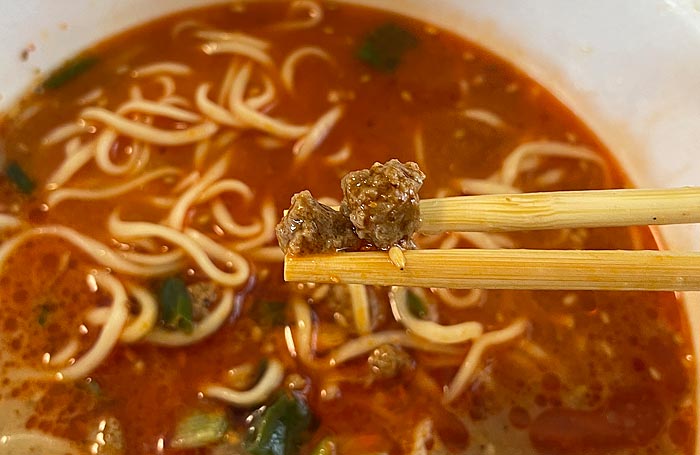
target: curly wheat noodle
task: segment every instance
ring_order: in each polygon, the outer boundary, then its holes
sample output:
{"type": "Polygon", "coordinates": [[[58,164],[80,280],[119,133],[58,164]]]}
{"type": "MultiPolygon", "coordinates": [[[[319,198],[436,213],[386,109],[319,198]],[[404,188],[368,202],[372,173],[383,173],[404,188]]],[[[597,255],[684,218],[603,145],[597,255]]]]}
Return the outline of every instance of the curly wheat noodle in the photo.
{"type": "Polygon", "coordinates": [[[35,454],[81,455],[85,453],[82,447],[72,441],[54,436],[37,430],[31,430],[18,433],[14,433],[4,434],[0,436],[0,455],[35,454]]]}
{"type": "Polygon", "coordinates": [[[527,142],[516,147],[503,161],[500,172],[501,182],[512,186],[520,173],[522,164],[525,158],[532,156],[566,158],[590,161],[598,165],[604,173],[607,180],[609,175],[609,170],[603,158],[588,148],[560,142],[548,141],[538,141],[534,142],[527,142]]]}
{"type": "Polygon", "coordinates": [[[190,75],[192,71],[191,67],[182,63],[170,61],[161,61],[140,66],[131,71],[130,75],[135,78],[140,78],[165,74],[177,76],[183,76],[190,75]]]}
{"type": "Polygon", "coordinates": [[[394,318],[411,332],[429,341],[440,344],[453,344],[462,343],[480,336],[483,332],[483,325],[477,322],[467,322],[451,325],[443,325],[427,320],[423,320],[413,315],[408,307],[407,298],[408,289],[402,287],[398,287],[394,286],[389,295],[391,308],[394,318]]]}
{"type": "Polygon", "coordinates": [[[292,336],[287,338],[288,347],[293,357],[296,356],[305,364],[309,366],[314,366],[315,337],[314,334],[313,317],[311,309],[307,302],[300,295],[293,295],[291,299],[291,305],[295,320],[292,336]]]}
{"type": "Polygon", "coordinates": [[[305,134],[309,131],[309,126],[304,126],[292,125],[280,120],[275,119],[259,112],[251,108],[245,103],[244,96],[249,83],[252,72],[252,63],[247,63],[241,69],[234,78],[231,90],[232,109],[235,115],[249,126],[275,136],[288,139],[295,139],[305,134]]]}
{"type": "Polygon", "coordinates": [[[218,126],[211,122],[204,122],[183,130],[165,130],[127,119],[113,112],[103,108],[95,107],[87,107],[81,113],[81,117],[88,120],[92,120],[101,122],[120,133],[135,139],[146,141],[158,145],[169,145],[173,146],[190,144],[212,136],[218,130],[218,126]]]}
{"type": "Polygon", "coordinates": [[[265,402],[270,396],[279,386],[282,382],[284,375],[284,369],[282,363],[276,359],[270,359],[263,375],[251,389],[243,391],[235,390],[226,387],[215,385],[208,385],[201,391],[205,396],[223,401],[235,407],[242,408],[250,408],[265,402]]]}
{"type": "Polygon", "coordinates": [[[199,85],[195,93],[195,103],[200,112],[201,112],[212,120],[220,124],[237,128],[242,128],[245,126],[243,122],[236,117],[232,112],[209,99],[208,94],[211,87],[211,83],[204,83],[199,85]]]}
{"type": "Polygon", "coordinates": [[[167,330],[162,328],[157,327],[145,336],[144,341],[157,345],[171,347],[185,346],[194,344],[208,337],[217,331],[233,312],[234,306],[239,305],[234,296],[234,291],[230,288],[226,288],[223,292],[222,296],[216,307],[206,316],[201,320],[195,324],[192,333],[188,334],[178,331],[167,330]]]}
{"type": "Polygon", "coordinates": [[[457,181],[461,191],[463,194],[474,195],[505,194],[513,194],[522,193],[522,190],[513,186],[489,179],[484,179],[462,178],[457,181]]]}
{"type": "Polygon", "coordinates": [[[136,112],[141,114],[145,114],[163,117],[178,121],[193,123],[198,122],[202,120],[201,116],[191,111],[161,102],[157,102],[146,100],[139,100],[133,99],[126,102],[119,107],[117,111],[118,115],[125,115],[136,112]]]}
{"type": "Polygon", "coordinates": [[[223,105],[225,101],[229,98],[229,94],[234,80],[236,76],[240,70],[242,64],[239,57],[235,56],[231,58],[225,74],[219,89],[219,92],[217,96],[217,102],[219,105],[223,105]]]}
{"type": "Polygon", "coordinates": [[[22,223],[18,218],[11,215],[4,214],[0,214],[0,232],[12,230],[21,227],[22,223]]]}
{"type": "Polygon", "coordinates": [[[80,144],[77,149],[71,150],[76,142],[68,142],[65,147],[67,157],[53,173],[47,178],[45,188],[48,190],[53,190],[63,185],[69,180],[85,165],[94,157],[96,141],[92,140],[86,144],[80,144]],[[68,153],[70,149],[71,153],[68,153]]]}
{"type": "Polygon", "coordinates": [[[490,126],[491,128],[498,129],[504,128],[506,124],[499,116],[492,112],[487,110],[477,109],[467,109],[462,111],[462,115],[467,118],[484,124],[490,126]]]}
{"type": "Polygon", "coordinates": [[[445,288],[431,288],[431,291],[440,298],[440,300],[449,306],[455,308],[468,308],[473,307],[481,303],[484,297],[485,290],[480,289],[471,289],[463,295],[457,295],[453,290],[445,288]]]}
{"type": "Polygon", "coordinates": [[[99,103],[101,99],[105,99],[104,96],[104,89],[101,87],[97,87],[92,89],[81,96],[76,100],[76,104],[80,106],[85,106],[91,104],[95,104],[99,103]]]}
{"type": "Polygon", "coordinates": [[[244,45],[257,48],[263,51],[267,50],[270,46],[269,42],[251,35],[240,32],[231,32],[213,29],[205,29],[194,32],[194,36],[198,38],[209,41],[234,41],[244,45]]]}
{"type": "Polygon", "coordinates": [[[352,154],[352,150],[350,146],[346,144],[339,150],[333,154],[325,157],[324,160],[326,164],[332,166],[336,166],[342,164],[348,160],[352,154]]]}
{"type": "Polygon", "coordinates": [[[232,54],[244,57],[256,62],[265,67],[270,68],[274,67],[274,63],[270,56],[263,50],[255,46],[239,41],[213,41],[205,43],[201,46],[201,50],[207,55],[228,54],[232,54]]]}
{"type": "Polygon", "coordinates": [[[165,253],[157,254],[149,254],[132,251],[127,251],[119,253],[123,258],[134,263],[149,266],[165,266],[172,265],[173,268],[176,267],[180,268],[184,266],[183,259],[185,256],[184,251],[177,249],[165,253]]]}
{"type": "Polygon", "coordinates": [[[419,350],[453,355],[462,352],[460,348],[433,343],[415,336],[410,335],[403,330],[389,330],[360,336],[345,343],[331,352],[328,362],[329,366],[335,366],[370,352],[376,348],[384,344],[393,344],[419,350]]]}
{"type": "Polygon", "coordinates": [[[316,26],[322,22],[324,16],[322,6],[313,0],[295,0],[290,5],[288,14],[291,14],[296,11],[304,9],[308,11],[306,19],[286,21],[271,26],[272,29],[286,31],[310,28],[316,26]]]}
{"type": "Polygon", "coordinates": [[[60,125],[54,128],[45,135],[41,140],[41,146],[48,147],[62,142],[73,137],[89,132],[91,129],[91,125],[89,125],[85,122],[78,122],[72,121],[60,125]]]}
{"type": "Polygon", "coordinates": [[[370,306],[366,286],[359,284],[348,284],[347,287],[348,288],[351,300],[354,321],[359,334],[364,335],[370,333],[372,329],[372,325],[370,306]]]}
{"type": "Polygon", "coordinates": [[[126,293],[123,285],[112,276],[104,274],[97,274],[95,278],[99,287],[106,289],[112,296],[111,310],[108,319],[100,332],[97,340],[91,348],[71,365],[60,370],[55,377],[60,380],[73,380],[85,377],[96,368],[109,354],[118,341],[122,330],[126,322],[129,313],[126,293]]]}
{"type": "Polygon", "coordinates": [[[108,227],[110,231],[116,238],[125,239],[132,239],[157,237],[176,245],[186,252],[197,264],[204,273],[214,281],[224,286],[239,287],[248,280],[249,270],[247,266],[230,273],[224,272],[213,263],[206,253],[197,243],[184,233],[169,227],[149,222],[135,221],[124,221],[119,218],[119,214],[115,211],[109,216],[108,227]]]}
{"type": "Polygon", "coordinates": [[[51,208],[66,200],[98,200],[107,199],[125,194],[141,187],[154,180],[170,176],[182,174],[182,171],[173,167],[161,167],[161,168],[145,173],[134,179],[121,184],[100,189],[64,188],[58,189],[47,195],[46,202],[51,208]]]}
{"type": "Polygon", "coordinates": [[[301,59],[312,56],[318,57],[331,63],[334,63],[332,57],[325,51],[319,47],[315,46],[304,46],[295,50],[288,55],[283,62],[280,71],[280,78],[286,89],[290,92],[294,92],[294,75],[296,67],[301,59]]]}
{"type": "Polygon", "coordinates": [[[230,158],[228,154],[225,154],[207,170],[202,177],[183,193],[180,196],[165,220],[165,224],[171,228],[180,230],[183,228],[186,215],[190,207],[200,196],[203,191],[213,183],[222,177],[226,172],[230,163],[230,158]]]}
{"type": "Polygon", "coordinates": [[[318,119],[316,123],[311,128],[308,133],[297,141],[293,147],[294,160],[297,164],[306,161],[311,154],[317,149],[340,119],[344,110],[344,106],[337,106],[332,108],[318,119]]]}
{"type": "MultiPolygon", "coordinates": [[[[276,89],[274,83],[270,77],[266,75],[262,76],[263,89],[260,94],[250,97],[245,100],[246,105],[252,109],[256,110],[260,110],[273,101],[276,95],[276,89]]],[[[230,102],[231,106],[233,102],[231,98],[230,102]]]]}
{"type": "Polygon", "coordinates": [[[0,273],[2,273],[8,256],[20,245],[33,237],[50,236],[62,238],[81,250],[91,257],[102,266],[110,268],[117,272],[133,276],[146,277],[154,277],[163,276],[174,273],[181,267],[179,263],[170,263],[147,265],[138,264],[123,258],[107,246],[70,228],[60,225],[48,225],[31,229],[15,235],[0,245],[0,273]]]}
{"type": "Polygon", "coordinates": [[[132,170],[135,165],[137,157],[135,153],[130,153],[128,158],[123,164],[114,164],[111,158],[111,153],[114,143],[118,136],[114,130],[110,129],[105,129],[98,137],[96,141],[95,154],[95,162],[102,172],[111,175],[122,175],[127,173],[132,170]]]}
{"type": "MultiPolygon", "coordinates": [[[[70,361],[77,353],[79,349],[79,343],[77,339],[71,339],[65,346],[55,353],[51,355],[49,361],[49,365],[56,366],[64,364],[70,361]]],[[[105,321],[109,318],[110,308],[100,308],[105,311],[105,321]]]]}
{"type": "Polygon", "coordinates": [[[232,268],[242,275],[250,276],[250,267],[247,261],[239,254],[234,251],[223,246],[197,230],[190,228],[185,228],[184,233],[189,237],[211,257],[226,264],[226,266],[232,268]]]}
{"type": "Polygon", "coordinates": [[[509,342],[523,334],[527,326],[527,320],[521,319],[514,322],[506,328],[485,333],[475,340],[466,357],[452,381],[449,385],[445,387],[443,401],[448,404],[463,393],[478,365],[485,350],[491,347],[509,342]]]}
{"type": "MultiPolygon", "coordinates": [[[[138,305],[139,311],[135,316],[131,315],[127,323],[120,336],[120,341],[128,344],[137,342],[144,338],[154,328],[158,318],[158,304],[153,296],[149,291],[142,287],[134,284],[125,284],[128,291],[134,298],[138,305]]],[[[86,319],[89,324],[94,325],[103,325],[108,321],[110,309],[101,307],[94,309],[88,313],[86,319]]]]}
{"type": "Polygon", "coordinates": [[[248,225],[242,225],[235,222],[225,205],[220,199],[216,199],[211,206],[212,214],[217,224],[223,229],[225,233],[241,238],[245,238],[253,236],[260,233],[263,229],[263,225],[261,221],[256,221],[248,225]]]}
{"type": "Polygon", "coordinates": [[[263,202],[261,210],[261,216],[263,228],[260,234],[244,241],[239,242],[235,244],[235,248],[240,252],[249,250],[266,244],[275,240],[275,228],[279,219],[278,213],[274,204],[270,199],[263,202]]]}

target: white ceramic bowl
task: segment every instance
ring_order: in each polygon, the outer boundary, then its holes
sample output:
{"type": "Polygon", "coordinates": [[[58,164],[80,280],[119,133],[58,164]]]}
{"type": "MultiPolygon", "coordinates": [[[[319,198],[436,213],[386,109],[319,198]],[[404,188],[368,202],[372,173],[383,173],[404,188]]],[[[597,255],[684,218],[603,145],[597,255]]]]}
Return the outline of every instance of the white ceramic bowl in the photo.
{"type": "MultiPolygon", "coordinates": [[[[663,186],[700,185],[700,160],[696,159],[700,146],[700,6],[699,0],[628,0],[581,2],[565,2],[557,0],[352,0],[359,3],[413,15],[458,33],[477,42],[518,65],[557,96],[591,127],[613,152],[638,186],[663,186]]],[[[80,49],[101,38],[167,12],[213,2],[209,0],[33,0],[13,1],[0,1],[0,111],[6,109],[37,75],[36,70],[47,71],[80,49]],[[25,62],[20,59],[21,51],[32,43],[36,48],[25,62]]],[[[696,226],[663,229],[665,243],[669,249],[700,249],[700,229],[696,226]]],[[[685,303],[694,336],[695,352],[700,354],[700,293],[686,293],[685,303]]]]}

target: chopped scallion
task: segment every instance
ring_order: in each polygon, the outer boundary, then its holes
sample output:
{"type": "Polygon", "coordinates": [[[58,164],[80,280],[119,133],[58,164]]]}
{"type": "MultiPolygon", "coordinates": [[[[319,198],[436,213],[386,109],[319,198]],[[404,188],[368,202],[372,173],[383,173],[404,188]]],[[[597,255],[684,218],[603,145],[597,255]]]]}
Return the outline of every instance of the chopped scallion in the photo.
{"type": "Polygon", "coordinates": [[[18,163],[13,161],[6,166],[5,173],[8,179],[22,192],[26,194],[30,193],[34,190],[35,186],[34,182],[26,173],[18,163]]]}
{"type": "Polygon", "coordinates": [[[227,417],[224,411],[215,411],[211,412],[195,411],[178,422],[170,444],[172,448],[181,449],[190,449],[204,447],[220,442],[224,437],[229,425],[227,417]]]}
{"type": "Polygon", "coordinates": [[[293,394],[283,394],[272,404],[264,408],[260,414],[254,419],[250,436],[246,444],[246,448],[252,455],[297,455],[300,446],[306,438],[313,419],[310,409],[302,398],[293,394]]]}
{"type": "Polygon", "coordinates": [[[393,72],[399,65],[405,53],[418,45],[418,39],[409,31],[395,24],[387,23],[375,29],[366,36],[357,51],[357,57],[362,61],[374,69],[385,72],[393,72]]]}
{"type": "Polygon", "coordinates": [[[66,62],[59,68],[50,74],[41,86],[44,89],[58,89],[87,71],[95,65],[98,61],[97,57],[87,55],[89,56],[81,56],[66,62]]]}
{"type": "Polygon", "coordinates": [[[178,330],[182,330],[186,333],[191,333],[193,329],[193,309],[191,297],[183,280],[176,277],[171,277],[166,279],[161,288],[159,295],[159,300],[162,320],[167,327],[178,330]]]}
{"type": "Polygon", "coordinates": [[[409,311],[415,316],[419,318],[423,318],[427,316],[427,309],[423,301],[414,293],[409,290],[407,293],[407,303],[409,311]]]}

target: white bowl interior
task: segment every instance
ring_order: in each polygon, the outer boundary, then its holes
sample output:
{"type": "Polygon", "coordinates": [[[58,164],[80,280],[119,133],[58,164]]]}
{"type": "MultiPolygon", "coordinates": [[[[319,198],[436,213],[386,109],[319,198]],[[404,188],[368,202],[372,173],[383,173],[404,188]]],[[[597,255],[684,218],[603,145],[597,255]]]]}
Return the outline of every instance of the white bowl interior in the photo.
{"type": "MultiPolygon", "coordinates": [[[[613,2],[589,2],[577,8],[570,3],[557,0],[470,0],[351,0],[357,3],[393,10],[419,17],[469,38],[513,62],[545,86],[581,117],[614,153],[637,185],[667,187],[700,184],[700,161],[695,159],[700,137],[700,105],[697,101],[700,85],[700,8],[694,0],[620,0],[613,2]]],[[[25,0],[21,2],[3,2],[0,6],[0,83],[0,111],[7,109],[37,75],[37,70],[45,72],[87,45],[106,36],[167,12],[213,2],[206,0],[173,0],[158,2],[142,0],[49,2],[42,0],[25,0]],[[31,44],[36,48],[25,62],[20,59],[21,52],[31,44]]],[[[700,249],[700,229],[696,225],[663,229],[665,243],[669,249],[700,249]]],[[[686,293],[685,303],[690,319],[696,353],[700,353],[700,293],[686,293]]]]}

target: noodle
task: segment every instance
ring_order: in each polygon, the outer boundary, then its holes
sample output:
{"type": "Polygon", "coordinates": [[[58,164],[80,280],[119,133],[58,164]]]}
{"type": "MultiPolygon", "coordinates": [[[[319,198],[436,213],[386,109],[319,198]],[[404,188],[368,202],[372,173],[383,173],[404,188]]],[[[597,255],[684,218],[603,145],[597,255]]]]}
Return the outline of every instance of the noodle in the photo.
{"type": "Polygon", "coordinates": [[[200,321],[196,323],[192,332],[188,334],[178,331],[167,330],[162,328],[154,328],[143,340],[153,344],[171,347],[185,346],[194,344],[210,336],[219,329],[231,314],[235,306],[234,297],[234,293],[232,289],[228,288],[223,291],[222,297],[214,310],[212,311],[200,321]]]}
{"type": "Polygon", "coordinates": [[[224,54],[233,54],[246,57],[266,67],[273,67],[274,63],[270,57],[262,50],[260,48],[245,42],[237,41],[219,41],[217,42],[209,42],[202,45],[201,48],[204,53],[209,55],[224,54]]]}
{"type": "Polygon", "coordinates": [[[390,330],[361,336],[347,342],[340,347],[331,352],[329,362],[330,366],[336,366],[347,361],[367,353],[384,344],[393,344],[431,352],[437,352],[449,354],[455,354],[460,352],[451,347],[439,345],[412,336],[401,330],[390,330]]]}
{"type": "Polygon", "coordinates": [[[477,322],[464,322],[459,324],[449,325],[441,325],[431,321],[421,319],[413,315],[408,307],[407,298],[408,289],[401,287],[392,287],[390,298],[391,307],[394,318],[408,329],[408,330],[425,339],[435,343],[446,344],[452,344],[461,343],[479,337],[483,332],[483,325],[477,322]]]}
{"type": "Polygon", "coordinates": [[[70,228],[58,225],[49,225],[30,229],[12,237],[0,245],[0,272],[2,272],[8,256],[19,246],[33,237],[40,236],[53,236],[62,238],[80,249],[90,256],[100,264],[116,271],[134,276],[145,276],[149,277],[162,276],[173,273],[181,266],[175,262],[149,266],[144,266],[124,259],[105,245],[70,228]]]}
{"type": "MultiPolygon", "coordinates": [[[[81,145],[78,149],[71,153],[67,153],[67,157],[57,169],[47,178],[47,182],[45,186],[46,190],[52,190],[61,186],[65,183],[88,162],[93,158],[95,151],[95,142],[93,141],[87,144],[81,145]]],[[[71,150],[69,142],[66,146],[66,152],[71,150]]]]}
{"type": "Polygon", "coordinates": [[[271,28],[278,30],[293,30],[309,28],[316,26],[323,20],[323,9],[319,4],[311,0],[295,0],[290,4],[289,11],[289,15],[297,10],[308,10],[307,17],[308,18],[294,21],[288,21],[276,24],[271,28]]]}
{"type": "Polygon", "coordinates": [[[607,169],[605,162],[600,156],[591,150],[585,147],[572,145],[567,143],[548,141],[522,143],[506,157],[503,162],[500,173],[502,182],[508,185],[513,185],[521,170],[522,163],[524,159],[531,156],[556,157],[584,160],[593,162],[605,170],[607,169]]]}
{"type": "Polygon", "coordinates": [[[199,198],[201,193],[209,186],[224,175],[229,166],[230,161],[229,156],[225,154],[195,183],[180,196],[170,212],[166,220],[166,225],[179,230],[183,229],[186,214],[191,205],[199,198]]]}
{"type": "Polygon", "coordinates": [[[502,128],[506,126],[505,122],[497,115],[490,111],[479,109],[467,109],[462,111],[462,115],[467,118],[474,120],[489,126],[496,129],[502,128]]]}
{"type": "Polygon", "coordinates": [[[19,219],[13,216],[4,214],[0,214],[0,232],[15,229],[20,227],[22,223],[19,219]]]}
{"type": "Polygon", "coordinates": [[[202,123],[184,130],[174,130],[170,131],[157,128],[141,123],[129,120],[110,111],[102,108],[94,107],[90,107],[83,110],[81,114],[84,119],[99,121],[113,128],[118,132],[140,140],[146,141],[158,145],[183,145],[199,141],[213,135],[219,129],[216,124],[209,122],[202,123]]]}
{"type": "Polygon", "coordinates": [[[130,239],[150,237],[152,236],[161,238],[181,247],[197,264],[206,275],[219,284],[232,287],[239,287],[248,280],[249,269],[247,265],[229,273],[223,271],[214,265],[203,249],[193,240],[185,234],[171,228],[153,223],[124,221],[120,220],[117,212],[113,212],[108,221],[109,230],[117,237],[130,239]]]}
{"type": "Polygon", "coordinates": [[[84,377],[96,368],[109,354],[117,342],[128,316],[127,296],[123,286],[119,281],[109,275],[103,274],[94,276],[99,286],[106,288],[112,296],[111,310],[107,321],[100,332],[97,340],[90,350],[76,360],[73,364],[62,369],[57,375],[61,380],[72,380],[84,377]]]}
{"type": "Polygon", "coordinates": [[[203,389],[203,394],[208,397],[218,399],[238,408],[250,408],[260,404],[267,400],[270,395],[277,389],[282,382],[284,375],[284,369],[280,361],[274,359],[270,359],[264,373],[255,386],[248,390],[244,391],[233,390],[226,387],[214,385],[209,385],[203,389]]]}
{"type": "Polygon", "coordinates": [[[290,92],[294,92],[294,72],[299,61],[303,58],[311,56],[316,56],[329,62],[333,62],[332,57],[327,52],[320,48],[315,46],[304,46],[290,53],[285,59],[280,70],[280,78],[286,89],[290,92]]]}
{"type": "Polygon", "coordinates": [[[194,36],[207,41],[234,41],[244,45],[257,48],[264,51],[270,47],[270,43],[266,41],[241,32],[227,32],[219,30],[214,30],[209,29],[205,30],[200,30],[194,33],[194,36]]]}
{"type": "Polygon", "coordinates": [[[136,112],[153,115],[165,117],[176,120],[193,123],[200,121],[201,117],[195,113],[170,105],[160,102],[156,102],[145,100],[130,100],[120,106],[116,113],[121,115],[125,115],[129,113],[136,112]]]}
{"type": "Polygon", "coordinates": [[[298,163],[305,161],[310,155],[323,141],[327,136],[343,114],[343,106],[336,106],[320,117],[316,123],[311,128],[307,134],[296,142],[293,148],[293,153],[296,155],[294,160],[298,163]]]}
{"type": "Polygon", "coordinates": [[[47,147],[64,141],[70,138],[90,131],[90,126],[83,122],[78,122],[76,123],[70,122],[54,128],[42,138],[41,145],[47,147]]]}
{"type": "Polygon", "coordinates": [[[152,171],[145,173],[134,179],[121,184],[110,187],[99,189],[89,189],[69,188],[59,189],[48,194],[46,201],[49,206],[54,206],[66,200],[98,200],[112,198],[129,192],[142,187],[146,184],[154,180],[169,176],[178,175],[182,172],[175,167],[163,167],[152,171]]]}
{"type": "Polygon", "coordinates": [[[366,288],[364,285],[358,284],[347,284],[352,304],[353,314],[354,319],[358,333],[362,335],[370,333],[372,329],[372,325],[370,306],[366,288]]]}
{"type": "Polygon", "coordinates": [[[158,62],[145,65],[136,68],[131,72],[131,76],[135,78],[146,77],[154,75],[167,74],[179,76],[184,76],[192,74],[192,70],[188,65],[181,63],[168,61],[170,62],[158,62]]]}
{"type": "Polygon", "coordinates": [[[238,128],[242,128],[244,126],[242,122],[234,116],[234,114],[217,104],[213,102],[208,98],[208,94],[211,84],[208,83],[199,84],[195,94],[195,102],[198,109],[205,115],[216,122],[225,125],[238,128]]]}
{"type": "Polygon", "coordinates": [[[232,108],[235,114],[243,121],[250,126],[282,138],[295,139],[305,134],[309,131],[309,127],[292,125],[282,121],[274,119],[250,108],[244,101],[243,96],[250,79],[252,68],[251,63],[244,65],[235,77],[233,83],[231,90],[232,108]]]}
{"type": "Polygon", "coordinates": [[[444,403],[449,403],[462,394],[475,370],[478,365],[485,350],[493,346],[506,343],[523,334],[527,326],[526,320],[519,320],[514,322],[506,328],[485,333],[475,340],[464,361],[449,386],[445,387],[444,398],[444,403]]]}

